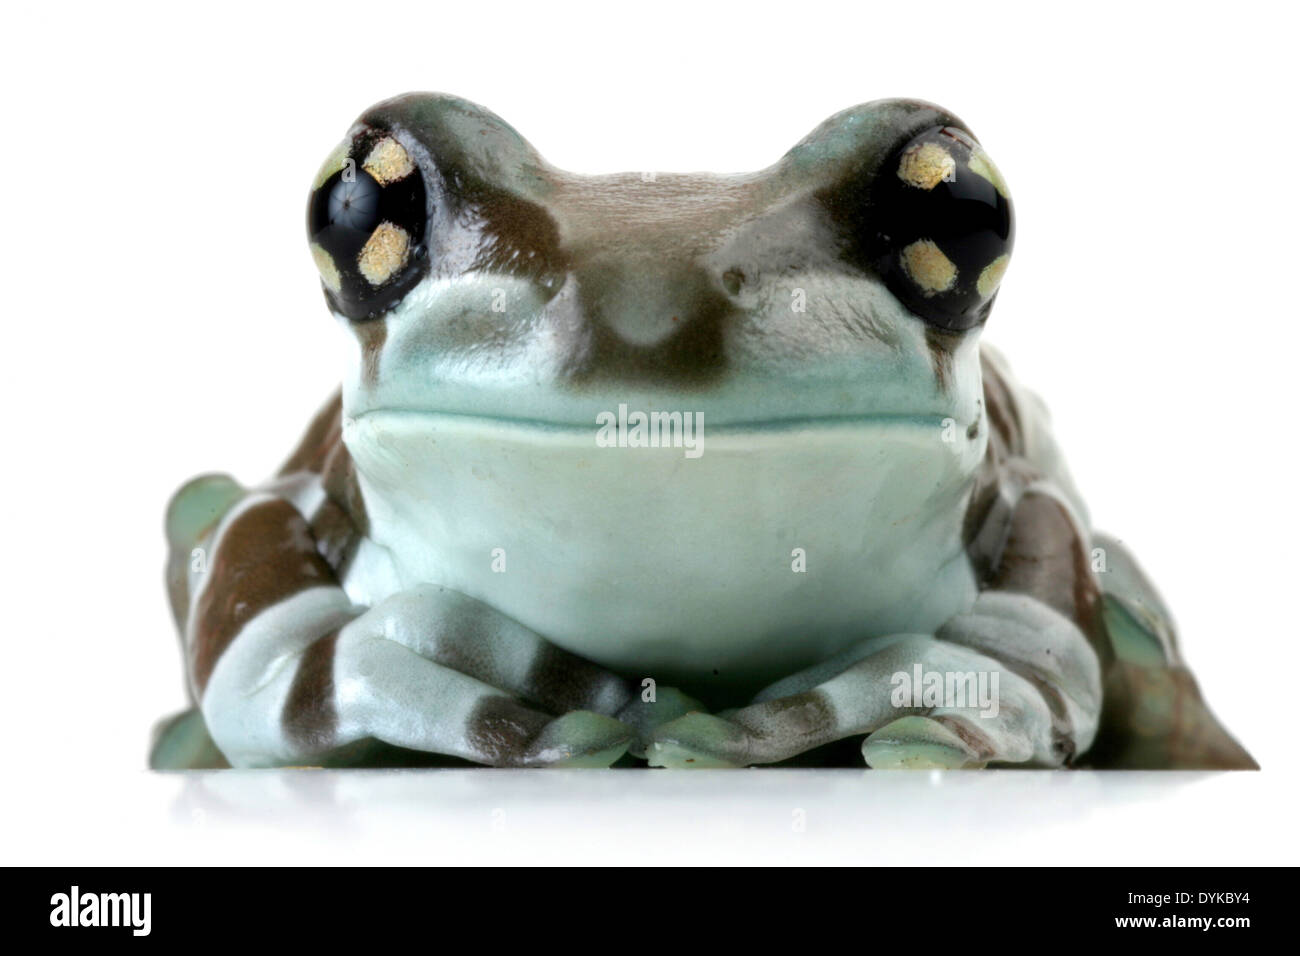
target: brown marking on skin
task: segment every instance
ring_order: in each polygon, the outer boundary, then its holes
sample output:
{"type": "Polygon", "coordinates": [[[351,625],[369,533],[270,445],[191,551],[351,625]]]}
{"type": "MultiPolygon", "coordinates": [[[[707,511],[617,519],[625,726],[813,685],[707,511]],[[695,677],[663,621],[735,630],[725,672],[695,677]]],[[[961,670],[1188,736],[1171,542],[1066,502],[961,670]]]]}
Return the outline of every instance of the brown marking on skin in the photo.
{"type": "Polygon", "coordinates": [[[738,716],[735,722],[760,739],[773,736],[774,729],[782,738],[813,739],[809,747],[828,742],[836,726],[835,708],[823,691],[810,690],[769,701],[758,706],[762,718],[746,720],[738,716]]]}
{"type": "Polygon", "coordinates": [[[466,208],[462,221],[473,222],[480,230],[470,270],[497,271],[534,279],[560,278],[569,266],[556,220],[545,208],[488,184],[480,183],[471,187],[467,183],[461,196],[466,208]]]}
{"type": "Polygon", "coordinates": [[[1024,450],[1023,432],[1017,409],[1008,384],[993,364],[981,353],[984,416],[989,426],[989,436],[984,458],[977,469],[963,524],[963,539],[978,575],[982,578],[990,573],[1003,539],[1000,535],[994,549],[974,547],[988,521],[994,519],[993,510],[998,500],[1000,489],[1005,483],[1022,489],[1040,476],[1022,457],[1024,450]]]}
{"type": "Polygon", "coordinates": [[[939,715],[931,719],[945,727],[957,736],[972,752],[974,760],[983,762],[988,760],[994,755],[995,749],[987,736],[975,728],[966,720],[950,715],[939,715]]]}
{"type": "Polygon", "coordinates": [[[588,346],[566,372],[567,382],[581,386],[612,380],[622,383],[662,382],[682,389],[706,387],[725,375],[729,363],[725,340],[726,325],[733,314],[731,301],[716,288],[705,271],[685,265],[669,271],[662,282],[648,282],[624,268],[600,263],[578,268],[578,291],[583,313],[590,318],[588,346]],[[631,289],[634,298],[643,297],[661,306],[662,321],[647,313],[635,321],[664,322],[655,330],[658,338],[646,345],[633,341],[618,328],[625,322],[624,302],[631,289]]]}
{"type": "Polygon", "coordinates": [[[1074,756],[1074,730],[1063,694],[1047,676],[1031,664],[1021,660],[1008,659],[1000,655],[996,648],[990,648],[977,635],[963,634],[959,636],[952,634],[942,627],[936,636],[972,649],[998,660],[1003,668],[1024,680],[1037,690],[1047,706],[1051,717],[1052,747],[1061,763],[1069,762],[1074,756]]]}
{"type": "Polygon", "coordinates": [[[316,753],[330,749],[336,740],[337,714],[334,698],[333,664],[338,633],[336,629],[311,644],[302,654],[282,712],[281,720],[286,737],[305,753],[316,753]]]}
{"type": "Polygon", "coordinates": [[[308,588],[337,584],[333,571],[318,553],[307,522],[290,503],[280,498],[254,504],[235,518],[222,534],[209,569],[207,581],[194,608],[191,624],[190,663],[194,686],[201,695],[221,655],[250,619],[264,610],[308,588]]]}
{"type": "Polygon", "coordinates": [[[328,497],[320,505],[311,520],[311,530],[319,552],[340,577],[359,540],[360,536],[351,518],[343,507],[328,497]]]}
{"type": "Polygon", "coordinates": [[[166,573],[168,595],[174,621],[178,631],[183,637],[190,607],[190,565],[193,560],[192,548],[205,547],[205,541],[219,523],[225,512],[214,516],[212,523],[202,530],[190,549],[186,550],[174,547],[169,551],[166,573]]]}
{"type": "Polygon", "coordinates": [[[277,476],[283,476],[300,471],[307,471],[318,474],[322,472],[327,456],[341,439],[341,390],[337,390],[317,413],[294,451],[277,472],[277,476]]]}
{"type": "MultiPolygon", "coordinates": [[[[971,493],[963,521],[962,539],[966,548],[970,549],[989,518],[999,494],[998,480],[1000,457],[995,443],[990,439],[984,456],[975,472],[971,493]]],[[[978,573],[981,577],[986,569],[985,560],[971,554],[978,573]]]]}
{"type": "Polygon", "coordinates": [[[930,326],[925,326],[925,342],[928,349],[935,378],[941,390],[946,390],[951,380],[954,361],[954,351],[962,338],[962,334],[946,331],[930,326]]]}
{"type": "Polygon", "coordinates": [[[996,368],[981,353],[981,367],[984,404],[991,428],[991,436],[996,436],[1000,442],[1004,455],[1024,455],[1023,426],[1009,385],[996,368]]]}
{"type": "Polygon", "coordinates": [[[168,504],[165,524],[168,549],[165,577],[170,605],[177,631],[183,642],[190,608],[190,570],[195,558],[195,549],[206,549],[209,538],[224,517],[245,496],[246,491],[227,475],[207,474],[192,479],[175,492],[168,504]],[[193,497],[201,493],[204,499],[202,516],[197,516],[192,513],[197,506],[193,497]],[[178,520],[176,509],[183,509],[186,515],[185,520],[178,520]],[[219,486],[224,493],[213,494],[219,486]]]}
{"type": "Polygon", "coordinates": [[[1104,704],[1097,739],[1084,758],[1085,765],[1116,769],[1258,770],[1260,766],[1222,726],[1205,704],[1194,676],[1183,666],[1148,667],[1117,660],[1107,675],[1104,691],[1104,704]]]}
{"type": "Polygon", "coordinates": [[[1024,490],[1043,476],[1024,459],[1004,456],[995,440],[990,438],[984,457],[976,471],[963,524],[963,540],[978,580],[985,581],[993,572],[1003,550],[1015,504],[1024,490]]]}
{"type": "Polygon", "coordinates": [[[1087,542],[1066,506],[1049,494],[1031,490],[1022,496],[1012,515],[1009,529],[997,568],[984,585],[988,588],[1031,595],[1076,623],[1097,652],[1104,668],[1114,656],[1106,636],[1101,616],[1101,588],[1091,569],[1087,542]]]}
{"type": "Polygon", "coordinates": [[[327,498],[339,506],[349,517],[358,537],[368,533],[368,517],[356,473],[355,464],[346,445],[340,440],[331,451],[325,463],[322,475],[322,481],[327,498]]]}
{"type": "MultiPolygon", "coordinates": [[[[541,644],[520,687],[510,687],[529,703],[549,712],[560,714],[582,709],[608,713],[615,712],[634,696],[633,684],[582,658],[549,644],[541,644]]],[[[489,610],[486,605],[477,605],[456,616],[449,638],[438,640],[429,656],[436,663],[491,685],[502,686],[507,677],[503,676],[494,651],[496,639],[489,610]]]]}
{"type": "Polygon", "coordinates": [[[424,651],[426,657],[438,664],[494,686],[504,683],[492,651],[496,641],[487,620],[486,606],[475,603],[456,614],[445,635],[433,635],[432,646],[424,651]]]}
{"type": "Polygon", "coordinates": [[[548,643],[543,645],[530,668],[524,684],[524,695],[554,713],[566,713],[573,710],[592,709],[594,704],[611,697],[609,691],[616,688],[621,699],[619,706],[635,695],[631,684],[588,661],[548,643]]]}
{"type": "Polygon", "coordinates": [[[377,384],[380,358],[386,339],[386,323],[384,319],[378,319],[352,324],[362,349],[362,381],[369,388],[377,384]]]}
{"type": "MultiPolygon", "coordinates": [[[[990,434],[987,449],[976,475],[962,533],[982,590],[995,589],[1032,596],[1076,623],[1098,655],[1104,671],[1114,655],[1104,632],[1100,586],[1090,567],[1087,540],[1066,506],[1051,495],[1035,491],[1019,493],[1042,476],[1022,457],[1025,451],[1023,426],[1010,387],[995,366],[982,357],[983,401],[990,434]],[[1004,486],[1020,495],[1014,509],[998,508],[1004,486]]],[[[1051,711],[1053,748],[1064,763],[1074,759],[1073,734],[1064,700],[1047,679],[1026,665],[1005,665],[1038,689],[1051,711]]]]}
{"type": "Polygon", "coordinates": [[[1022,662],[999,659],[1003,668],[1017,675],[1035,688],[1047,706],[1051,717],[1051,730],[1052,748],[1062,763],[1067,763],[1073,759],[1075,752],[1073,723],[1069,716],[1063,693],[1049,679],[1034,668],[1022,662]]]}
{"type": "Polygon", "coordinates": [[[551,720],[548,716],[529,709],[509,697],[492,696],[484,699],[475,707],[469,719],[466,736],[475,758],[496,766],[510,766],[522,763],[529,746],[551,720]]]}
{"type": "Polygon", "coordinates": [[[305,471],[320,475],[325,498],[310,519],[310,527],[319,552],[337,574],[341,573],[366,527],[365,512],[351,457],[342,440],[341,394],[336,392],[315,417],[299,445],[280,470],[279,475],[305,471]]]}

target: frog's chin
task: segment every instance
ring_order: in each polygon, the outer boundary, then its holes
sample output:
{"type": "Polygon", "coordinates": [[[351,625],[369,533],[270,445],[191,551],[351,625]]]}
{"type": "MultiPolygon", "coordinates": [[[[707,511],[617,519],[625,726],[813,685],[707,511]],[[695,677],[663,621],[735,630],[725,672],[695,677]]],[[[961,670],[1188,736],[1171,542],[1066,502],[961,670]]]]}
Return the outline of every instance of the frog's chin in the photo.
{"type": "Polygon", "coordinates": [[[387,549],[401,583],[436,582],[479,598],[576,653],[626,673],[688,684],[758,684],[817,661],[862,637],[863,620],[887,629],[937,625],[974,596],[960,533],[973,472],[984,452],[984,440],[951,420],[897,417],[761,422],[704,429],[677,444],[635,437],[633,423],[615,420],[602,437],[596,424],[579,427],[406,411],[376,410],[346,420],[344,436],[356,464],[373,541],[387,549]]]}

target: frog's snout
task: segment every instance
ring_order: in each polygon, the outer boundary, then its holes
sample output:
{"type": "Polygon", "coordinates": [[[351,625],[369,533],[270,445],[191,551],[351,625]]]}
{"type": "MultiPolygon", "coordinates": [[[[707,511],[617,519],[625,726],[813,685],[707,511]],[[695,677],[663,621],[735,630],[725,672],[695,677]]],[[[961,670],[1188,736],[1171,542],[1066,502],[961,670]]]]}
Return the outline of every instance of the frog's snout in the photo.
{"type": "Polygon", "coordinates": [[[639,373],[669,376],[678,380],[709,379],[725,369],[724,323],[737,310],[720,277],[708,266],[688,258],[628,255],[623,251],[575,266],[573,273],[583,322],[589,323],[602,368],[616,368],[634,377],[639,373]]]}
{"type": "Polygon", "coordinates": [[[657,346],[729,309],[731,304],[718,288],[720,280],[710,276],[704,267],[687,262],[660,264],[614,261],[593,264],[577,271],[578,288],[588,315],[627,345],[643,347],[657,346]]]}

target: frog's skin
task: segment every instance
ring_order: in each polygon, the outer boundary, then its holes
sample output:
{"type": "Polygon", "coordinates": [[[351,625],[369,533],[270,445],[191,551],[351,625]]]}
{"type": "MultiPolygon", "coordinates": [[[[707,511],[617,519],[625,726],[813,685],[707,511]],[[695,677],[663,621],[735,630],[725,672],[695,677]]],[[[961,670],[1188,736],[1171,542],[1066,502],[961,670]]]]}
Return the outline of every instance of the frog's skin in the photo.
{"type": "Polygon", "coordinates": [[[1168,613],[1120,543],[1094,534],[1037,402],[978,341],[1011,247],[1011,208],[1001,176],[963,123],[938,107],[914,101],[874,101],[833,116],[766,171],[739,175],[574,176],[548,166],[515,131],[489,112],[448,95],[409,94],[364,113],[313,183],[308,230],[330,308],[356,344],[342,384],[274,480],[247,490],[223,475],[195,478],[169,507],[170,587],[197,709],[162,726],[154,766],[418,763],[449,757],[496,766],[609,765],[619,760],[677,767],[840,761],[845,740],[872,768],[1018,765],[1253,767],[1252,760],[1212,718],[1178,656],[1168,613]],[[703,449],[598,446],[597,422],[618,408],[703,414],[703,449]],[[895,701],[895,673],[997,675],[998,714],[972,702],[895,701]]]}

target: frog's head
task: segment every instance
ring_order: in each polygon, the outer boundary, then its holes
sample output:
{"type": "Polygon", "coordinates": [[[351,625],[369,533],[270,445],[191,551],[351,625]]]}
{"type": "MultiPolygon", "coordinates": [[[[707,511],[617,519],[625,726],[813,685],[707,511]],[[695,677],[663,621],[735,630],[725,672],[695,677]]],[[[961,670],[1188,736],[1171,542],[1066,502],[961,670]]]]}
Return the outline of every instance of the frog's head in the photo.
{"type": "Polygon", "coordinates": [[[958,118],[930,104],[900,100],[877,101],[845,111],[826,121],[771,168],[753,174],[575,176],[549,167],[514,129],[478,106],[443,95],[411,94],[378,104],[363,115],[321,168],[310,197],[309,234],[328,303],[359,339],[358,361],[348,384],[349,412],[401,408],[584,424],[613,403],[698,407],[712,425],[891,415],[952,417],[967,426],[978,416],[979,380],[974,340],[992,304],[1012,243],[1011,207],[997,169],[958,118]]]}
{"type": "MultiPolygon", "coordinates": [[[[380,103],[365,113],[320,170],[311,193],[308,232],[329,305],[358,341],[344,387],[345,432],[371,509],[388,508],[391,539],[420,524],[420,545],[435,548],[438,580],[490,599],[525,620],[545,608],[585,607],[590,627],[601,622],[588,603],[556,597],[594,580],[633,582],[644,571],[669,590],[724,563],[770,568],[772,549],[807,546],[846,560],[819,582],[823,595],[854,590],[879,546],[882,576],[903,563],[881,529],[901,528],[945,560],[959,551],[946,516],[960,510],[987,440],[976,338],[988,314],[1012,244],[1011,209],[998,170],[960,120],[933,105],[900,99],[869,103],[831,117],[770,168],[755,173],[576,176],[550,167],[507,123],[475,105],[443,95],[413,94],[380,103]],[[682,451],[598,449],[598,423],[621,408],[700,416],[708,435],[702,460],[683,463],[682,451]],[[526,577],[549,585],[527,600],[479,573],[487,549],[532,536],[553,549],[526,577]],[[781,522],[753,522],[754,497],[770,496],[781,522]],[[642,541],[640,569],[618,540],[642,541]],[[651,555],[655,538],[672,541],[677,554],[651,555]]],[[[805,630],[825,616],[862,614],[847,601],[792,599],[766,610],[755,593],[783,602],[788,583],[756,580],[736,593],[774,621],[794,613],[805,630]]],[[[654,629],[666,618],[661,602],[621,630],[654,629]]],[[[542,633],[572,632],[583,623],[533,620],[542,633]]]]}

